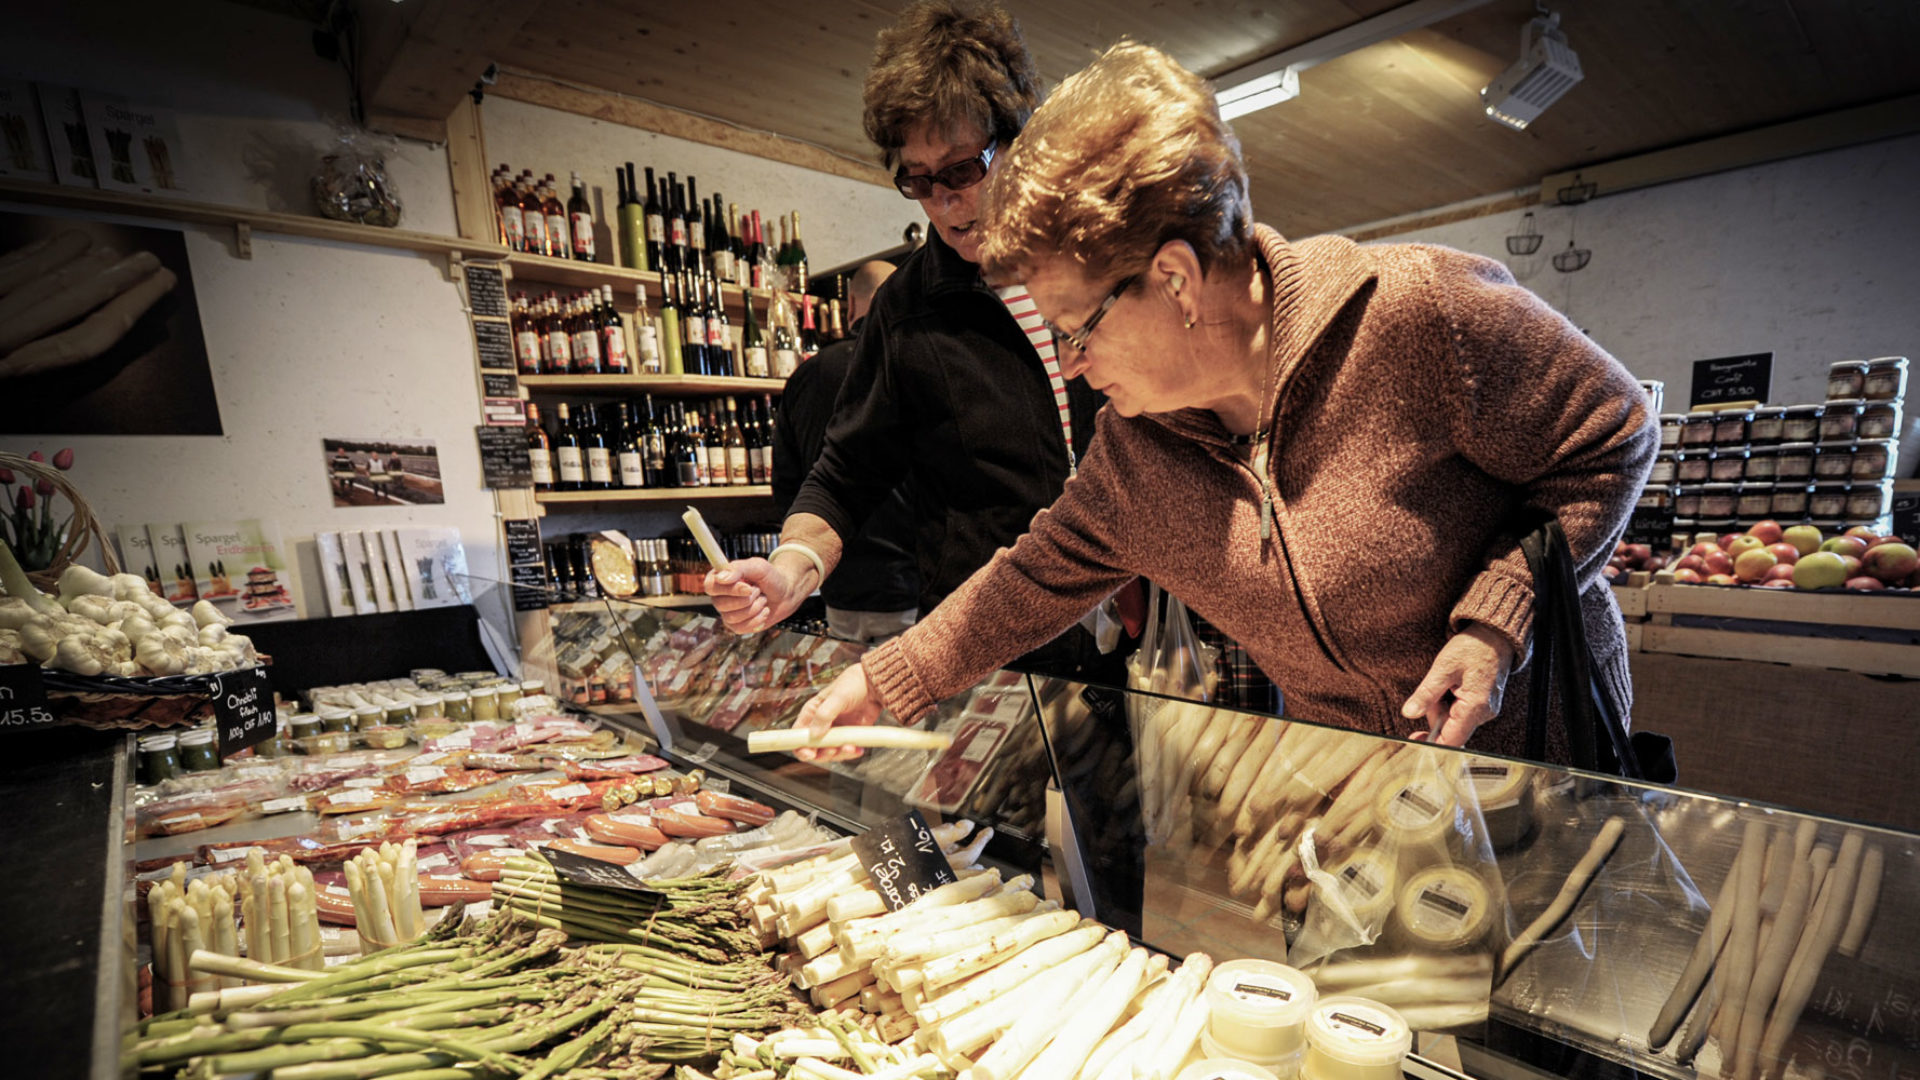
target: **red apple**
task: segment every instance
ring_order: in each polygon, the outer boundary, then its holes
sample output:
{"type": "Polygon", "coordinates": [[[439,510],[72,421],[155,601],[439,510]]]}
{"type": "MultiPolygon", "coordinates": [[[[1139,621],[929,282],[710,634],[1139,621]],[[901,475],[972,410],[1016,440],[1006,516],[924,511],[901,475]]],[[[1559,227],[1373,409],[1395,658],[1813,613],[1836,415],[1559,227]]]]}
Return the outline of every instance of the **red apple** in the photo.
{"type": "Polygon", "coordinates": [[[1885,589],[1885,584],[1878,579],[1868,576],[1859,576],[1848,579],[1845,583],[1845,588],[1854,591],[1879,591],[1885,589]]]}
{"type": "Polygon", "coordinates": [[[1782,541],[1784,529],[1779,522],[1770,519],[1759,522],[1747,530],[1748,534],[1759,538],[1769,546],[1782,541]]]}
{"type": "Polygon", "coordinates": [[[1860,539],[1870,542],[1879,535],[1869,526],[1859,525],[1847,529],[1843,535],[1860,539]]]}
{"type": "Polygon", "coordinates": [[[1710,576],[1706,580],[1706,584],[1717,585],[1740,585],[1740,580],[1731,574],[1717,573],[1710,576]]]}
{"type": "Polygon", "coordinates": [[[1893,543],[1903,543],[1900,537],[1893,535],[1877,536],[1868,543],[1868,551],[1876,547],[1893,543]]]}
{"type": "Polygon", "coordinates": [[[1723,550],[1719,544],[1709,541],[1703,541],[1694,544],[1689,550],[1689,554],[1704,558],[1708,554],[1723,550]]]}
{"type": "Polygon", "coordinates": [[[1645,544],[1628,545],[1628,549],[1624,554],[1637,563],[1642,562],[1652,557],[1653,553],[1652,546],[1645,544]]]}
{"type": "Polygon", "coordinates": [[[1725,551],[1716,551],[1706,556],[1703,560],[1710,575],[1721,575],[1732,576],[1734,563],[1732,559],[1725,551]]]}
{"type": "MultiPolygon", "coordinates": [[[[1790,578],[1774,578],[1763,581],[1758,587],[1772,589],[1792,589],[1796,587],[1790,578]]],[[[1785,569],[1791,569],[1789,566],[1785,569]]]]}
{"type": "Polygon", "coordinates": [[[1752,550],[1764,550],[1767,545],[1759,538],[1749,534],[1736,537],[1726,548],[1726,553],[1737,561],[1742,554],[1752,550]]]}
{"type": "Polygon", "coordinates": [[[1801,553],[1792,543],[1781,542],[1769,545],[1766,550],[1774,554],[1779,562],[1790,565],[1798,561],[1801,553]]]}
{"type": "MultiPolygon", "coordinates": [[[[1779,561],[1769,550],[1761,546],[1755,546],[1737,556],[1735,560],[1735,576],[1741,581],[1747,583],[1756,583],[1764,579],[1767,572],[1777,566],[1779,561]]],[[[1758,545],[1758,538],[1750,538],[1758,545]]]]}
{"type": "Polygon", "coordinates": [[[1811,525],[1801,524],[1788,527],[1783,534],[1783,541],[1792,544],[1802,556],[1819,550],[1823,538],[1819,529],[1811,525]]]}
{"type": "Polygon", "coordinates": [[[1674,565],[1676,571],[1686,571],[1704,574],[1707,570],[1704,559],[1700,555],[1688,554],[1679,559],[1674,565]]]}
{"type": "Polygon", "coordinates": [[[1848,578],[1860,576],[1864,573],[1864,565],[1861,559],[1851,555],[1840,555],[1848,578]]]}
{"type": "Polygon", "coordinates": [[[1911,576],[1920,566],[1920,555],[1909,545],[1897,541],[1870,548],[1862,560],[1866,573],[1886,584],[1894,584],[1911,576]]]}
{"type": "Polygon", "coordinates": [[[1867,543],[1865,539],[1850,534],[1828,540],[1821,545],[1821,550],[1835,553],[1844,557],[1849,556],[1858,557],[1864,554],[1867,549],[1867,543]]]}
{"type": "Polygon", "coordinates": [[[1762,579],[1763,584],[1774,581],[1784,580],[1791,584],[1795,564],[1785,561],[1781,561],[1768,569],[1762,579]]]}
{"type": "Polygon", "coordinates": [[[1650,572],[1662,569],[1668,564],[1668,557],[1663,555],[1654,555],[1647,559],[1641,568],[1650,572]]]}
{"type": "Polygon", "coordinates": [[[1736,538],[1742,534],[1736,533],[1728,533],[1720,535],[1717,539],[1718,545],[1723,549],[1727,549],[1736,538]]]}
{"type": "Polygon", "coordinates": [[[1692,584],[1702,584],[1704,579],[1700,572],[1691,568],[1683,568],[1675,571],[1674,577],[1677,583],[1692,584]]]}

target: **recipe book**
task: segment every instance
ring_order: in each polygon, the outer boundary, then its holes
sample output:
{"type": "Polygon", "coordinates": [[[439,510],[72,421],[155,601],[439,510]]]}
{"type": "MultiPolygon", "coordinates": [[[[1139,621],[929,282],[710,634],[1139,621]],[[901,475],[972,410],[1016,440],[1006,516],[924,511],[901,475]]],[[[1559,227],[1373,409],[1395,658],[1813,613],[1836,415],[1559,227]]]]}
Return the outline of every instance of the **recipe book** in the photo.
{"type": "Polygon", "coordinates": [[[328,612],[331,617],[343,617],[356,614],[354,594],[350,582],[348,565],[339,533],[323,532],[315,535],[316,548],[320,563],[328,612]]]}
{"type": "Polygon", "coordinates": [[[146,527],[153,549],[155,561],[160,573],[164,597],[178,606],[191,606],[198,598],[194,574],[182,527],[179,523],[149,523],[146,527]]]}
{"type": "Polygon", "coordinates": [[[338,534],[346,564],[348,580],[353,599],[352,614],[374,614],[379,610],[376,601],[364,535],[361,531],[345,531],[338,534]]]}
{"type": "Polygon", "coordinates": [[[133,525],[121,524],[115,530],[123,572],[141,576],[156,595],[166,598],[167,593],[147,525],[133,525]]]}
{"type": "Polygon", "coordinates": [[[215,602],[223,613],[239,625],[298,618],[298,605],[287,553],[277,523],[248,519],[234,522],[189,522],[182,525],[199,597],[215,602]]]}
{"type": "Polygon", "coordinates": [[[466,581],[467,569],[463,547],[458,529],[449,527],[434,528],[403,528],[398,530],[398,538],[413,602],[417,608],[455,606],[471,602],[466,581]]]}

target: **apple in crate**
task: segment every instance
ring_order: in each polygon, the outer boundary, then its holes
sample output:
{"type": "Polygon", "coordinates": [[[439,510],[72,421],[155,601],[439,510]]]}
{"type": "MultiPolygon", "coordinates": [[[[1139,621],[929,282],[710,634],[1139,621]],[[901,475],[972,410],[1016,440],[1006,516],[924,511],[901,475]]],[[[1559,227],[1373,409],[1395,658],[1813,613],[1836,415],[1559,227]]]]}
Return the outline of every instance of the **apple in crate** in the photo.
{"type": "Polygon", "coordinates": [[[1719,585],[1740,585],[1740,580],[1731,574],[1723,573],[1716,573],[1706,578],[1706,584],[1719,585]]]}
{"type": "Polygon", "coordinates": [[[1734,569],[1733,559],[1723,550],[1717,550],[1703,557],[1706,568],[1710,575],[1720,575],[1731,576],[1734,569]]]}
{"type": "Polygon", "coordinates": [[[1851,591],[1877,591],[1884,590],[1886,586],[1878,579],[1868,576],[1860,576],[1848,579],[1845,583],[1845,587],[1851,591]]]}
{"type": "Polygon", "coordinates": [[[1862,576],[1864,572],[1864,565],[1861,559],[1851,555],[1841,555],[1847,578],[1862,576]]]}
{"type": "Polygon", "coordinates": [[[1843,536],[1858,538],[1870,542],[1878,535],[1871,526],[1858,525],[1849,528],[1844,532],[1843,536]]]}
{"type": "Polygon", "coordinates": [[[1734,562],[1736,579],[1745,583],[1758,583],[1764,579],[1768,571],[1778,565],[1778,560],[1766,547],[1756,546],[1739,553],[1734,562]]]}
{"type": "Polygon", "coordinates": [[[1920,557],[1911,546],[1901,542],[1893,542],[1871,547],[1862,558],[1863,567],[1868,575],[1884,584],[1896,584],[1912,576],[1920,566],[1920,557]]]}
{"type": "Polygon", "coordinates": [[[1747,552],[1755,550],[1764,550],[1767,545],[1761,538],[1748,534],[1735,537],[1725,548],[1726,553],[1735,560],[1737,566],[1739,558],[1747,552]]]}
{"type": "MultiPolygon", "coordinates": [[[[1774,578],[1763,581],[1759,586],[1760,588],[1775,589],[1793,589],[1795,586],[1790,578],[1774,578]]],[[[1790,567],[1781,567],[1790,570],[1790,567]]]]}
{"type": "Polygon", "coordinates": [[[1687,553],[1704,559],[1709,554],[1724,551],[1718,543],[1709,540],[1695,543],[1687,553]]]}
{"type": "Polygon", "coordinates": [[[1819,529],[1811,525],[1793,525],[1784,530],[1782,539],[1796,548],[1800,555],[1806,555],[1819,550],[1823,539],[1819,529]]]}
{"type": "Polygon", "coordinates": [[[1782,525],[1777,521],[1768,519],[1759,522],[1747,530],[1747,534],[1761,539],[1764,544],[1771,545],[1782,541],[1784,531],[1782,525]]]}
{"type": "Polygon", "coordinates": [[[1805,555],[1795,564],[1793,578],[1796,587],[1802,589],[1834,588],[1844,585],[1849,576],[1846,566],[1841,556],[1832,552],[1821,551],[1805,555]]]}
{"type": "Polygon", "coordinates": [[[1704,580],[1702,574],[1696,569],[1683,567],[1675,571],[1674,578],[1677,583],[1692,584],[1701,584],[1704,580]]]}
{"type": "Polygon", "coordinates": [[[1766,584],[1778,581],[1784,581],[1791,587],[1795,563],[1783,560],[1768,569],[1763,576],[1761,583],[1766,584]]]}
{"type": "Polygon", "coordinates": [[[1692,572],[1702,575],[1708,572],[1703,558],[1698,555],[1688,554],[1676,561],[1674,567],[1676,571],[1683,571],[1692,572]]]}
{"type": "Polygon", "coordinates": [[[1828,540],[1822,544],[1820,550],[1846,556],[1859,557],[1863,555],[1867,549],[1867,541],[1860,537],[1852,535],[1845,535],[1828,540]]]}
{"type": "Polygon", "coordinates": [[[1772,553],[1778,562],[1789,565],[1797,562],[1801,555],[1800,550],[1790,543],[1778,542],[1767,546],[1766,550],[1772,553]]]}

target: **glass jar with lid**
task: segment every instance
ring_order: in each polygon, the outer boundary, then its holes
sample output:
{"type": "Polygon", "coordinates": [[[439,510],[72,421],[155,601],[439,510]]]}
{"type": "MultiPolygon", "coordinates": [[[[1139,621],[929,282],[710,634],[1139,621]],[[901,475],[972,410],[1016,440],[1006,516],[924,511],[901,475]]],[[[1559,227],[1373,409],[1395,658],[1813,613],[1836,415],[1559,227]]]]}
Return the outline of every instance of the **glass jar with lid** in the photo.
{"type": "Polygon", "coordinates": [[[1676,478],[1683,483],[1703,483],[1709,479],[1712,451],[1694,449],[1678,451],[1675,455],[1676,478]]]}
{"type": "Polygon", "coordinates": [[[1798,481],[1791,483],[1777,483],[1773,489],[1769,515],[1786,522],[1795,522],[1805,517],[1808,513],[1809,498],[1813,484],[1798,481]]]}
{"type": "Polygon", "coordinates": [[[1786,409],[1783,405],[1755,408],[1750,426],[1750,442],[1756,445],[1774,445],[1783,441],[1786,409]]]}
{"type": "Polygon", "coordinates": [[[1852,485],[1847,499],[1846,514],[1848,519],[1858,522],[1873,522],[1887,514],[1890,508],[1892,483],[1889,479],[1871,483],[1856,483],[1852,485]]]}
{"type": "Polygon", "coordinates": [[[140,784],[150,786],[179,776],[183,769],[177,753],[177,736],[173,734],[142,735],[137,739],[138,755],[138,776],[140,784]]]}
{"type": "Polygon", "coordinates": [[[1739,480],[1744,475],[1748,452],[1744,447],[1719,447],[1712,452],[1709,467],[1709,479],[1718,482],[1731,482],[1739,480]]]}
{"type": "Polygon", "coordinates": [[[527,680],[520,683],[521,694],[523,698],[543,696],[547,694],[546,683],[542,680],[527,680]]]}
{"type": "Polygon", "coordinates": [[[1813,475],[1815,462],[1818,452],[1814,444],[1806,442],[1782,443],[1776,450],[1776,479],[1783,481],[1789,480],[1810,479],[1813,475]]]}
{"type": "Polygon", "coordinates": [[[510,707],[512,703],[520,699],[522,695],[519,684],[514,682],[507,682],[498,687],[497,702],[503,714],[510,714],[510,707]]]}
{"type": "Polygon", "coordinates": [[[1772,481],[1777,477],[1778,461],[1778,448],[1773,446],[1756,446],[1749,451],[1745,464],[1744,478],[1750,480],[1772,481]]]}
{"type": "Polygon", "coordinates": [[[1856,480],[1876,481],[1890,476],[1897,453],[1896,443],[1892,439],[1862,440],[1855,444],[1851,465],[1851,477],[1856,480]]]}
{"type": "Polygon", "coordinates": [[[1756,522],[1770,515],[1773,487],[1772,483],[1745,483],[1741,487],[1736,506],[1736,514],[1742,521],[1756,522]]]}
{"type": "Polygon", "coordinates": [[[1864,380],[1862,397],[1870,401],[1893,401],[1903,398],[1907,373],[1908,359],[1899,355],[1868,360],[1864,380]]]}
{"type": "Polygon", "coordinates": [[[1816,479],[1846,479],[1852,475],[1852,464],[1854,453],[1854,444],[1849,441],[1844,442],[1822,442],[1817,448],[1817,455],[1814,460],[1814,475],[1816,479]]]}
{"type": "Polygon", "coordinates": [[[496,687],[484,686],[476,688],[469,693],[471,712],[475,721],[494,721],[502,718],[498,706],[498,691],[496,687]]]}
{"type": "Polygon", "coordinates": [[[1809,512],[1815,519],[1839,519],[1845,517],[1850,491],[1850,484],[1843,482],[1827,482],[1816,484],[1810,494],[1809,503],[1809,512]]]}
{"type": "Polygon", "coordinates": [[[1836,361],[1830,365],[1826,394],[1829,401],[1861,398],[1864,393],[1868,363],[1864,361],[1836,361]]]}
{"type": "Polygon", "coordinates": [[[1901,404],[1896,401],[1874,401],[1865,406],[1857,426],[1859,436],[1864,439],[1898,438],[1900,433],[1901,415],[1901,404]]]}
{"type": "Polygon", "coordinates": [[[457,723],[470,723],[474,719],[469,695],[462,691],[455,691],[441,696],[446,718],[457,723]]]}
{"type": "Polygon", "coordinates": [[[1733,483],[1708,483],[1701,488],[1701,515],[1705,518],[1732,518],[1736,512],[1737,503],[1740,485],[1733,483]]]}
{"type": "Polygon", "coordinates": [[[353,730],[353,713],[346,709],[327,709],[318,714],[322,724],[322,730],[328,732],[344,732],[353,730]]]}
{"type": "Polygon", "coordinates": [[[1784,442],[1813,442],[1819,439],[1820,422],[1825,412],[1824,404],[1808,404],[1786,407],[1783,419],[1782,438],[1784,442]]]}
{"type": "Polygon", "coordinates": [[[1750,424],[1754,416],[1753,409],[1728,409],[1715,413],[1713,442],[1716,447],[1726,447],[1743,446],[1748,442],[1750,424]]]}
{"type": "Polygon", "coordinates": [[[322,733],[324,727],[320,716],[312,713],[294,715],[289,722],[289,731],[290,737],[297,740],[311,737],[322,733]]]}
{"type": "Polygon", "coordinates": [[[429,694],[417,700],[414,705],[416,719],[440,719],[446,717],[443,696],[436,694],[429,694]]]}
{"type": "Polygon", "coordinates": [[[207,772],[216,771],[222,766],[215,745],[215,733],[212,729],[201,728],[180,733],[177,737],[178,756],[180,767],[187,772],[207,772]]]}
{"type": "Polygon", "coordinates": [[[1856,399],[1828,401],[1819,423],[1820,441],[1826,442],[1857,437],[1859,420],[1864,410],[1865,401],[1856,399]]]}
{"type": "MultiPolygon", "coordinates": [[[[385,726],[404,727],[414,719],[414,705],[409,702],[400,702],[387,706],[383,711],[383,718],[379,723],[385,726]]],[[[359,730],[365,731],[364,727],[359,730]]]]}
{"type": "Polygon", "coordinates": [[[1681,434],[1681,444],[1685,447],[1710,447],[1714,440],[1714,427],[1716,416],[1712,411],[1698,410],[1685,414],[1681,434]]]}
{"type": "Polygon", "coordinates": [[[1674,483],[1677,479],[1677,472],[1675,456],[1669,453],[1661,453],[1656,458],[1650,471],[1648,484],[1662,485],[1674,483]]]}
{"type": "Polygon", "coordinates": [[[1661,435],[1660,445],[1663,450],[1672,450],[1681,446],[1682,431],[1686,419],[1684,414],[1661,414],[1659,418],[1661,435]]]}
{"type": "Polygon", "coordinates": [[[1686,485],[1676,488],[1675,504],[1676,516],[1683,518],[1693,518],[1699,516],[1703,493],[1703,487],[1699,485],[1686,485]]]}
{"type": "MultiPolygon", "coordinates": [[[[351,714],[352,724],[350,730],[359,731],[367,728],[381,725],[385,719],[385,710],[378,706],[369,705],[356,708],[351,714]]],[[[326,730],[340,730],[329,726],[326,730]]]]}

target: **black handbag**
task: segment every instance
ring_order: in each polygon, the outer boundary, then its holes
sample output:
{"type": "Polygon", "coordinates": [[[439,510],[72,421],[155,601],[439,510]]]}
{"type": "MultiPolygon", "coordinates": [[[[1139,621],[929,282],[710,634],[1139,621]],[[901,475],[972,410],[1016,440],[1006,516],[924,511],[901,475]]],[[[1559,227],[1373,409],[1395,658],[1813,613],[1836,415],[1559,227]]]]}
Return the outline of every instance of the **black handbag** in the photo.
{"type": "Polygon", "coordinates": [[[1552,517],[1522,538],[1521,545],[1534,580],[1535,605],[1530,697],[1525,756],[1534,761],[1546,760],[1550,706],[1557,690],[1574,768],[1652,783],[1673,784],[1678,776],[1671,738],[1650,732],[1628,732],[1619,708],[1595,679],[1592,652],[1586,636],[1573,559],[1560,523],[1552,517]]]}

